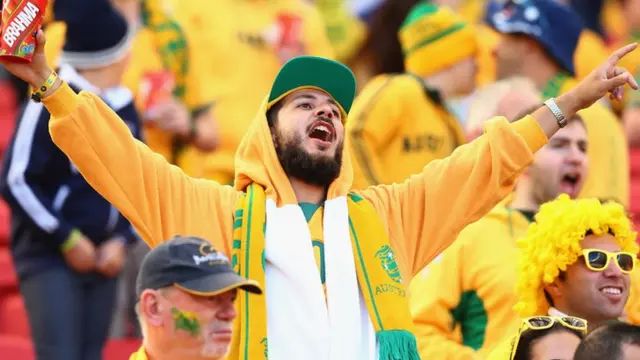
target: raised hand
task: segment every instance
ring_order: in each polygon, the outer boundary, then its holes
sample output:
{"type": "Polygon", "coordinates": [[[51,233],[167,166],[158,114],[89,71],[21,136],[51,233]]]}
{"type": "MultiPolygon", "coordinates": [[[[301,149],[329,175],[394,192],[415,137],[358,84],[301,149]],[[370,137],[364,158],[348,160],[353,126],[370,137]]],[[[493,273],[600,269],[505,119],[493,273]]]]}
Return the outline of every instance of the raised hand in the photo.
{"type": "Polygon", "coordinates": [[[590,106],[600,99],[608,94],[612,100],[622,100],[624,92],[624,85],[629,84],[632,89],[638,90],[638,85],[632,74],[625,69],[617,66],[618,62],[625,56],[636,49],[639,45],[636,43],[632,43],[621,48],[612,53],[605,63],[602,64],[581,81],[575,88],[571,90],[577,102],[578,110],[586,108],[590,106]]]}
{"type": "MultiPolygon", "coordinates": [[[[36,33],[36,46],[32,60],[30,63],[16,63],[0,58],[0,63],[12,74],[26,82],[35,88],[40,87],[46,80],[53,70],[48,66],[45,51],[45,47],[46,39],[43,31],[41,30],[36,33]]],[[[55,90],[59,84],[52,86],[45,95],[55,90]]]]}

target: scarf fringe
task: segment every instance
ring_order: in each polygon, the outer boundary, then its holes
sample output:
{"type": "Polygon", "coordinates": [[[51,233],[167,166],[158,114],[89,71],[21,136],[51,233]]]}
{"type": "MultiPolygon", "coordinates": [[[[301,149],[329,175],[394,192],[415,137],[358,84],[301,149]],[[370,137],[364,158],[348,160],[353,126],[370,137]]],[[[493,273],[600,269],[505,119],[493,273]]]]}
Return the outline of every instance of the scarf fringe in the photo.
{"type": "Polygon", "coordinates": [[[404,330],[389,330],[387,331],[379,331],[376,333],[376,337],[379,347],[379,360],[421,360],[417,350],[417,345],[415,336],[411,332],[404,330]]]}

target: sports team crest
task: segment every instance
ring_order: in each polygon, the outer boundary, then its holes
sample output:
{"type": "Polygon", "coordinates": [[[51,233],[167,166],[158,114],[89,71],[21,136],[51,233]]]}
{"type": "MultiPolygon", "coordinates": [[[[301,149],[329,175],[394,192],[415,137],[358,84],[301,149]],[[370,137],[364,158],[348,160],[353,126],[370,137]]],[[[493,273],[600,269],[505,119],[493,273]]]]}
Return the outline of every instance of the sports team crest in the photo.
{"type": "Polygon", "coordinates": [[[388,245],[386,245],[376,252],[375,257],[381,261],[381,265],[385,271],[394,282],[400,284],[402,283],[401,275],[392,248],[388,245]]]}

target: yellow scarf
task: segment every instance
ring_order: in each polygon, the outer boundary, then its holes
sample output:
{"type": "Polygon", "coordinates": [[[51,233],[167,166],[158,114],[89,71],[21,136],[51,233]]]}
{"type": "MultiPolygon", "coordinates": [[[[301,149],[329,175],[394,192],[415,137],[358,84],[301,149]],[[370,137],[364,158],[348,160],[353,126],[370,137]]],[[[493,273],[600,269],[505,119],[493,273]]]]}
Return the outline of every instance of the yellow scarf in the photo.
{"type": "MultiPolygon", "coordinates": [[[[348,197],[348,207],[350,231],[355,260],[357,276],[376,334],[381,360],[419,360],[417,349],[415,337],[411,331],[413,326],[405,293],[405,288],[384,228],[371,204],[358,195],[351,193],[348,197]]],[[[234,235],[232,255],[232,263],[238,274],[265,284],[265,259],[263,255],[265,247],[266,211],[265,207],[266,197],[264,188],[254,183],[247,188],[247,192],[238,201],[234,215],[234,235]]],[[[239,309],[234,331],[234,338],[229,359],[236,360],[256,360],[268,358],[267,343],[267,320],[265,296],[249,296],[243,293],[238,300],[239,309]]],[[[280,319],[273,319],[277,321],[287,321],[280,319]]]]}

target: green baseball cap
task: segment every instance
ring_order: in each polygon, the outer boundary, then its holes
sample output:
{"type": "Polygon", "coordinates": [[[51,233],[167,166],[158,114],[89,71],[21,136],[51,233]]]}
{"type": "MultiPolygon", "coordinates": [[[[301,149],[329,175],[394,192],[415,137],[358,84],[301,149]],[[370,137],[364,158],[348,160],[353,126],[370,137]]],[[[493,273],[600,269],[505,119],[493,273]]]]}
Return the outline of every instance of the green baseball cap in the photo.
{"type": "Polygon", "coordinates": [[[355,96],[356,88],[356,83],[355,76],[349,68],[339,62],[320,57],[310,56],[300,56],[293,58],[283,65],[275,79],[270,92],[268,108],[286,96],[293,91],[302,88],[317,88],[327,93],[335,100],[345,113],[345,115],[349,113],[355,96]]]}

